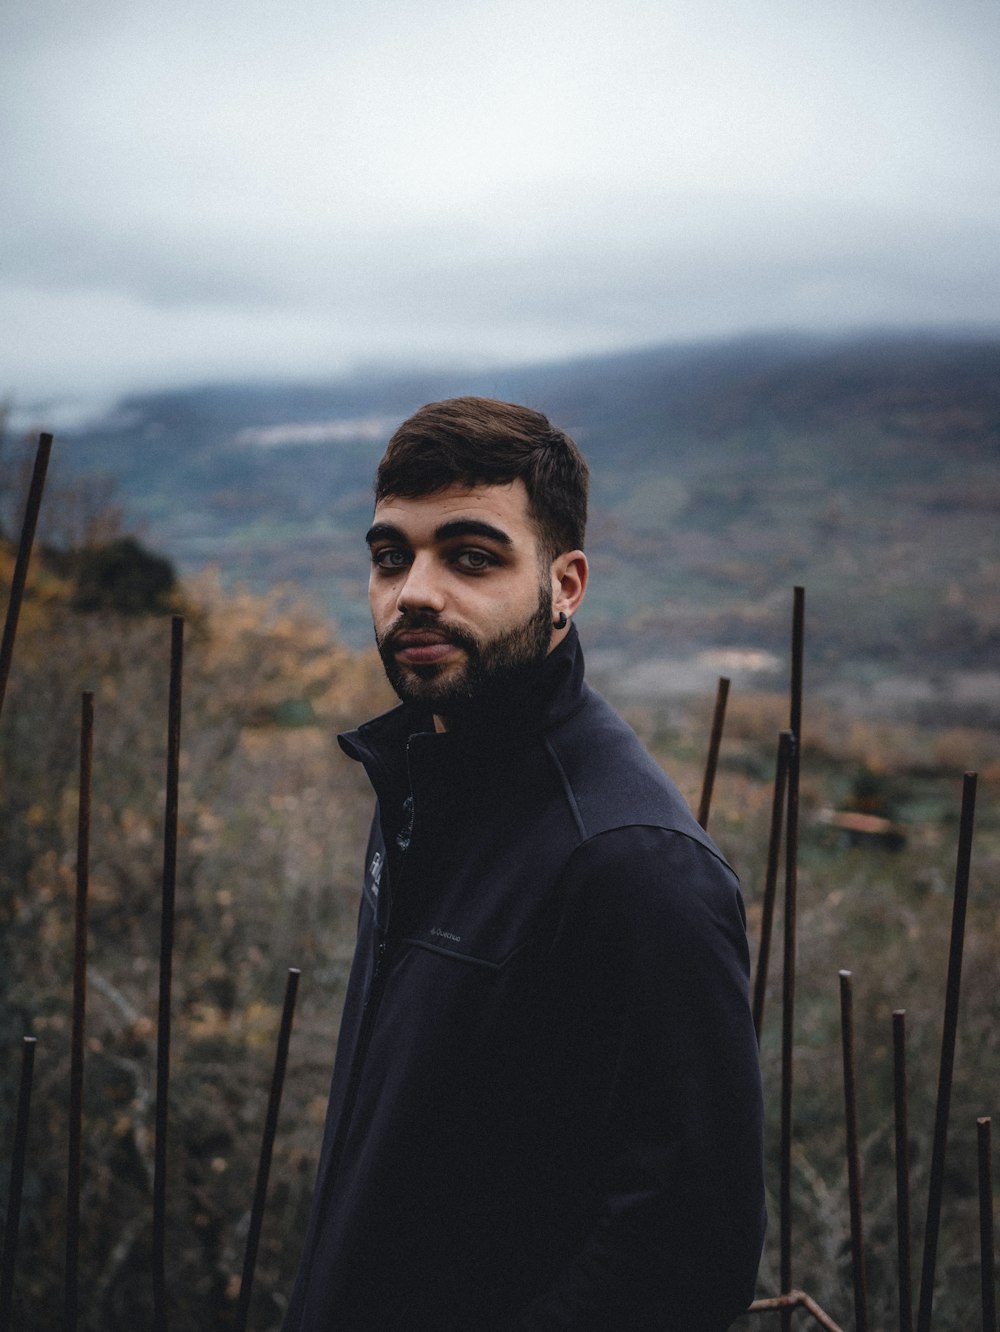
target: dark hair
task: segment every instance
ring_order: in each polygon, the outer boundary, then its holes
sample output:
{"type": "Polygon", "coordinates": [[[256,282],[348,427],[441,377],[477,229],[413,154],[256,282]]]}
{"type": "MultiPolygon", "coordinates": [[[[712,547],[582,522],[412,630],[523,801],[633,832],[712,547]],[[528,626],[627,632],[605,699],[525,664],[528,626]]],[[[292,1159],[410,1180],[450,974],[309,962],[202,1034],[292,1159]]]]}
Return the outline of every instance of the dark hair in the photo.
{"type": "Polygon", "coordinates": [[[550,557],[583,546],[586,522],[589,475],[588,465],[570,436],[553,427],[543,414],[523,406],[481,397],[462,397],[424,405],[395,431],[378,466],[375,483],[376,502],[390,496],[421,497],[456,484],[469,486],[511,483],[520,477],[527,490],[529,511],[536,524],[542,545],[550,557]]]}

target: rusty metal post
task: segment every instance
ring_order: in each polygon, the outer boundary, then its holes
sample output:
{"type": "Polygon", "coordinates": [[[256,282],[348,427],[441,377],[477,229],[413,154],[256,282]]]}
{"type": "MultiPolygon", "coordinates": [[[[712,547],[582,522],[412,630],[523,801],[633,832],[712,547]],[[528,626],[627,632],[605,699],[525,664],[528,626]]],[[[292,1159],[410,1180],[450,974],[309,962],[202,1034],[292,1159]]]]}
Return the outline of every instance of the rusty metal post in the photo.
{"type": "Polygon", "coordinates": [[[899,1332],[913,1332],[911,1228],[908,1113],[906,1054],[905,1010],[894,1010],[893,1015],[895,1156],[896,1174],[897,1248],[898,1293],[899,1307],[899,1332]]]}
{"type": "MultiPolygon", "coordinates": [[[[22,1045],[22,1062],[6,1224],[2,1257],[0,1261],[0,1332],[9,1332],[11,1315],[14,1271],[20,1221],[20,1213],[36,1041],[35,1037],[24,1037],[22,1045]]],[[[25,508],[0,647],[0,714],[3,709],[30,560],[53,440],[52,434],[42,432],[39,437],[25,508]]]]}
{"type": "Polygon", "coordinates": [[[801,746],[804,664],[804,631],[805,591],[803,587],[797,585],[793,590],[793,617],[791,655],[790,701],[790,717],[789,728],[801,746]]]}
{"type": "Polygon", "coordinates": [[[789,751],[792,733],[786,729],[779,734],[768,849],[764,896],[762,906],[761,929],[752,1007],[754,1027],[759,1046],[760,1042],[765,1003],[781,843],[789,751]]]}
{"type": "Polygon", "coordinates": [[[857,1109],[855,1037],[853,1013],[852,974],[849,970],[840,970],[841,1021],[849,1198],[853,1285],[856,1332],[868,1332],[868,1303],[863,1241],[863,1205],[857,1109]]]}
{"type": "Polygon", "coordinates": [[[300,970],[291,967],[288,972],[283,1010],[280,1026],[273,1074],[253,1200],[235,1324],[236,1332],[245,1332],[249,1315],[253,1281],[267,1191],[267,1187],[283,1087],[300,970]]]}
{"type": "Polygon", "coordinates": [[[13,1295],[13,1285],[19,1234],[21,1205],[36,1044],[36,1038],[28,1036],[22,1040],[22,1060],[10,1177],[9,1192],[2,1257],[0,1261],[0,1332],[10,1332],[13,1295]]]}
{"type": "Polygon", "coordinates": [[[725,677],[719,677],[708,752],[697,816],[698,823],[703,829],[707,828],[716,773],[730,685],[730,680],[725,677]]]}
{"type": "MultiPolygon", "coordinates": [[[[791,1144],[793,1127],[793,1066],[797,885],[798,810],[802,706],[804,621],[804,588],[796,586],[794,590],[791,663],[790,738],[788,753],[785,876],[783,984],[782,989],[782,1060],[780,1182],[780,1278],[782,1294],[792,1290],[791,1144]]],[[[783,1309],[781,1315],[783,1332],[788,1332],[791,1327],[791,1309],[783,1309]]]]}
{"type": "Polygon", "coordinates": [[[32,548],[53,439],[51,434],[41,433],[39,439],[22,525],[0,651],[0,712],[2,712],[32,548]]]}
{"type": "Polygon", "coordinates": [[[992,1177],[991,1120],[988,1116],[977,1119],[981,1270],[983,1332],[997,1332],[996,1279],[992,1177]]]}
{"type": "Polygon", "coordinates": [[[958,1017],[966,912],[970,872],[977,778],[975,773],[967,772],[964,776],[950,948],[945,1001],[945,1009],[928,1199],[928,1204],[917,1321],[918,1332],[930,1332],[948,1128],[958,1017]]]}
{"type": "Polygon", "coordinates": [[[749,1307],[747,1314],[764,1313],[780,1311],[784,1318],[786,1311],[790,1317],[795,1308],[801,1308],[811,1316],[812,1320],[827,1332],[845,1332],[805,1291],[797,1290],[779,1296],[755,1300],[749,1307]]]}
{"type": "Polygon", "coordinates": [[[152,1272],[154,1332],[167,1332],[165,1265],[166,1223],[166,1149],[168,1110],[171,998],[177,851],[179,773],[184,623],[182,616],[173,616],[172,623],[168,724],[168,743],[165,811],[157,1051],[157,1087],[155,1117],[152,1272]]]}
{"type": "Polygon", "coordinates": [[[93,749],[94,697],[92,692],[84,692],[81,701],[80,762],[76,880],[76,899],[69,1125],[69,1146],[64,1311],[64,1332],[72,1332],[78,1322],[78,1273],[82,1144],[82,1119],[86,990],[92,758],[93,749]]]}

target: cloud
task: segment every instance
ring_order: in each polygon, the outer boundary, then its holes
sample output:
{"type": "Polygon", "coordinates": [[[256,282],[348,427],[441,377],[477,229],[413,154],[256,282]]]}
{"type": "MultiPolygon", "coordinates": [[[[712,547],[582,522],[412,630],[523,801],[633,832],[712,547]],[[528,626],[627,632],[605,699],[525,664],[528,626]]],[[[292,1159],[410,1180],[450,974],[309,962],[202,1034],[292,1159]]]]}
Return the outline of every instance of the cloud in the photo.
{"type": "Polygon", "coordinates": [[[0,111],[5,127],[0,163],[8,214],[0,260],[0,319],[17,333],[0,368],[0,385],[34,393],[87,380],[122,384],[204,374],[313,372],[360,356],[536,356],[757,327],[1000,321],[999,230],[1000,11],[991,3],[913,0],[862,9],[764,0],[632,0],[627,4],[388,0],[378,8],[357,0],[212,3],[93,0],[83,10],[38,0],[0,17],[0,111]]]}

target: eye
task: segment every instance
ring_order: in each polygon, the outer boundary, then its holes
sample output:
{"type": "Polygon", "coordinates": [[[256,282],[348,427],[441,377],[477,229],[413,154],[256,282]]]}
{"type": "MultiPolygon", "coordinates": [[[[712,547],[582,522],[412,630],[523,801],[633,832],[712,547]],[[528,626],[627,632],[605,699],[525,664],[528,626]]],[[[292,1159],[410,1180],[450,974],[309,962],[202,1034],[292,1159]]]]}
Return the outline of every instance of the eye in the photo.
{"type": "Polygon", "coordinates": [[[382,570],[392,572],[406,567],[409,561],[408,553],[400,548],[384,547],[370,552],[373,565],[382,570]]]}
{"type": "Polygon", "coordinates": [[[454,565],[464,572],[477,573],[482,572],[498,563],[494,556],[479,548],[466,548],[459,551],[454,558],[454,565]]]}

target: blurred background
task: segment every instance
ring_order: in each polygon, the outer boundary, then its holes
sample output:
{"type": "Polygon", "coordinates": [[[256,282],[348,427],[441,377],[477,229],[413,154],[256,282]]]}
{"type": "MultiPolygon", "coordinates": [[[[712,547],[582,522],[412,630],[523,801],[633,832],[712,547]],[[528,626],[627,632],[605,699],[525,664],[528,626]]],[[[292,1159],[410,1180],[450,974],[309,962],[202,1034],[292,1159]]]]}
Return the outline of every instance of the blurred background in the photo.
{"type": "MultiPolygon", "coordinates": [[[[977,768],[981,784],[938,1308],[943,1327],[973,1326],[977,1317],[974,1118],[995,1104],[1000,896],[1000,11],[991,0],[828,5],[771,0],[468,3],[95,0],[83,7],[36,0],[0,12],[0,579],[7,587],[37,431],[57,436],[0,737],[0,1198],[5,1198],[21,1035],[39,1036],[38,1072],[15,1303],[17,1328],[56,1327],[61,1303],[79,692],[94,689],[97,705],[81,1327],[130,1330],[149,1321],[149,1202],[169,611],[188,620],[168,1269],[178,1328],[231,1328],[285,967],[304,971],[251,1327],[278,1328],[302,1239],[349,956],[369,795],[338,751],[334,733],[391,702],[370,647],[364,543],[375,464],[394,425],[426,400],[472,392],[530,403],[576,437],[593,465],[592,585],[579,621],[592,674],[695,803],[717,677],[733,679],[711,829],[742,875],[756,951],[777,729],[785,725],[792,585],[807,593],[796,1175],[796,1281],[851,1326],[836,971],[856,969],[874,1325],[895,1319],[889,1013],[906,1006],[912,1025],[914,1198],[926,1187],[961,771],[977,768]]],[[[778,1060],[775,1004],[762,1035],[775,1152],[778,1060]]],[[[777,1291],[775,1232],[762,1265],[761,1293],[777,1291]]]]}

